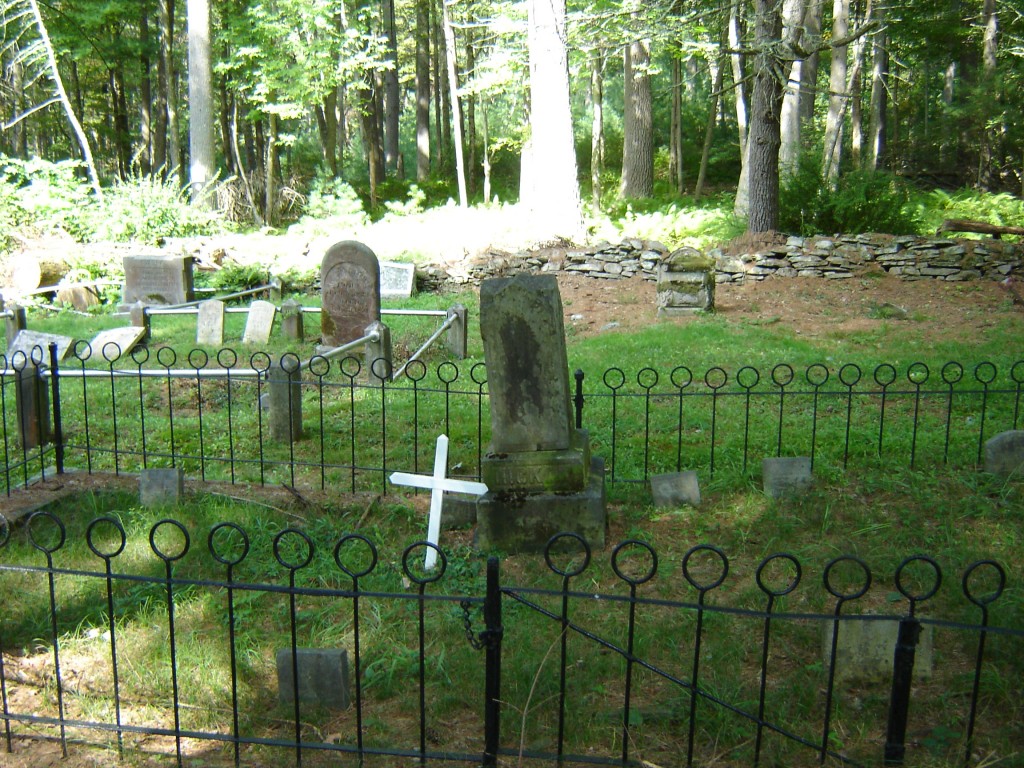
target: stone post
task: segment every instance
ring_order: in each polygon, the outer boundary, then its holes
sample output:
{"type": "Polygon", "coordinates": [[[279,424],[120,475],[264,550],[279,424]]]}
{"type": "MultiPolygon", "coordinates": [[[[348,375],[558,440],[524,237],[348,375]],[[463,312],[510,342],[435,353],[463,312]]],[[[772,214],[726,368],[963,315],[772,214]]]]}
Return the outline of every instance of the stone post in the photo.
{"type": "Polygon", "coordinates": [[[304,341],[304,333],[303,312],[302,305],[297,301],[293,299],[289,299],[281,304],[282,327],[285,337],[291,340],[300,342],[304,341]]]}
{"type": "Polygon", "coordinates": [[[449,349],[456,359],[465,359],[467,355],[467,322],[468,312],[466,307],[461,304],[456,304],[448,310],[447,318],[456,317],[455,322],[448,328],[447,343],[449,349]]]}
{"type": "Polygon", "coordinates": [[[26,308],[13,304],[9,308],[11,315],[5,319],[6,331],[6,338],[9,350],[15,338],[21,330],[25,330],[27,326],[26,308]]]}
{"type": "Polygon", "coordinates": [[[369,383],[382,386],[384,382],[390,380],[393,370],[393,361],[390,328],[378,321],[365,328],[364,335],[376,334],[377,341],[369,341],[364,345],[365,351],[365,362],[369,383]]]}
{"type": "Polygon", "coordinates": [[[268,300],[276,304],[280,303],[281,301],[284,290],[284,285],[283,280],[279,277],[272,277],[269,282],[267,296],[268,300]]]}
{"type": "MultiPolygon", "coordinates": [[[[27,451],[44,445],[50,441],[51,434],[49,389],[41,374],[44,367],[26,358],[22,367],[16,368],[16,405],[18,417],[18,427],[23,449],[27,451]]],[[[20,364],[21,355],[17,355],[20,364]]]]}
{"type": "Polygon", "coordinates": [[[302,373],[298,359],[293,353],[284,355],[268,369],[268,390],[270,434],[273,440],[292,442],[301,439],[303,434],[302,419],[302,390],[301,385],[302,373]]]}
{"type": "Polygon", "coordinates": [[[131,305],[130,310],[130,319],[133,326],[145,329],[142,341],[149,341],[151,330],[151,318],[147,311],[146,305],[140,300],[131,305]]]}

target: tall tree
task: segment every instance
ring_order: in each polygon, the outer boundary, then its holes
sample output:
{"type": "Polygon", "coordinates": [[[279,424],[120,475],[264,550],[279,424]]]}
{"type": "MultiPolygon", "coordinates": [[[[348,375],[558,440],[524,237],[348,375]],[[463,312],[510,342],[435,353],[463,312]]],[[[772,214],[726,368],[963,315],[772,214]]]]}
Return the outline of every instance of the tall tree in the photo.
{"type": "Polygon", "coordinates": [[[416,28],[415,32],[416,46],[415,69],[416,115],[417,181],[426,181],[430,173],[430,25],[430,0],[415,0],[416,18],[416,28]]]}
{"type": "Polygon", "coordinates": [[[885,6],[882,2],[876,12],[876,17],[882,27],[874,37],[872,47],[872,71],[870,101],[870,118],[868,159],[869,167],[874,171],[882,167],[885,161],[886,147],[889,65],[888,34],[885,24],[885,6]]]}
{"type": "MultiPolygon", "coordinates": [[[[800,108],[802,99],[805,98],[803,91],[803,59],[796,59],[789,64],[780,120],[781,141],[780,154],[780,170],[784,177],[795,173],[802,147],[800,108]]],[[[806,7],[806,0],[785,0],[783,8],[783,35],[796,39],[802,36],[802,28],[806,7]]]]}
{"type": "Polygon", "coordinates": [[[384,89],[384,151],[386,171],[393,173],[398,171],[400,163],[399,119],[400,115],[400,94],[398,48],[395,14],[395,0],[382,0],[382,11],[387,51],[387,68],[383,71],[384,89]]]}
{"type": "Polygon", "coordinates": [[[748,231],[755,233],[774,230],[778,227],[779,205],[779,152],[781,144],[780,114],[784,92],[783,83],[779,75],[783,60],[778,45],[782,35],[782,6],[775,0],[755,0],[755,52],[750,129],[747,144],[747,161],[744,165],[747,171],[749,195],[748,210],[748,231]]]}
{"type": "Polygon", "coordinates": [[[582,216],[569,93],[568,58],[566,44],[566,0],[528,0],[527,38],[529,54],[530,136],[523,149],[519,199],[533,214],[537,231],[573,237],[582,230],[582,216]]]}
{"type": "MultiPolygon", "coordinates": [[[[824,138],[822,169],[822,177],[834,186],[838,178],[842,153],[843,131],[849,96],[847,82],[848,56],[848,47],[845,43],[833,45],[831,52],[831,63],[828,108],[824,138]]],[[[840,41],[847,39],[849,31],[849,0],[833,0],[833,40],[840,41]]]]}
{"type": "Polygon", "coordinates": [[[650,60],[650,42],[645,40],[637,40],[624,48],[624,105],[623,123],[624,135],[623,164],[620,193],[624,198],[638,198],[649,197],[653,192],[653,128],[651,82],[649,70],[650,60]]]}
{"type": "Polygon", "coordinates": [[[210,28],[210,0],[187,0],[187,14],[189,47],[188,60],[190,161],[189,183],[193,202],[204,206],[209,204],[209,186],[215,176],[214,125],[210,28]]]}

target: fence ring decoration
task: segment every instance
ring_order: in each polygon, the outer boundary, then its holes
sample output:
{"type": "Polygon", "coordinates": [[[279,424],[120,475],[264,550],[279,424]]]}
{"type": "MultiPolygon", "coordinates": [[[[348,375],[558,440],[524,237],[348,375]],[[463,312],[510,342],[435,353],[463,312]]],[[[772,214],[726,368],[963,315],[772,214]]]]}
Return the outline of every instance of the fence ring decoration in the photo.
{"type": "Polygon", "coordinates": [[[907,378],[910,383],[916,386],[924,385],[928,380],[930,376],[930,369],[924,362],[915,362],[908,367],[907,372],[907,378]]]}
{"type": "Polygon", "coordinates": [[[16,372],[21,373],[27,366],[28,362],[28,358],[22,350],[16,350],[12,356],[11,354],[10,363],[11,367],[15,369],[16,372]]]}
{"type": "Polygon", "coordinates": [[[545,545],[544,553],[545,561],[550,570],[561,576],[570,578],[580,575],[588,567],[591,560],[591,548],[587,541],[580,535],[574,532],[561,532],[551,537],[545,545]],[[572,570],[566,570],[559,567],[552,561],[555,547],[565,540],[572,540],[582,546],[583,558],[579,566],[572,570]]]}
{"type": "Polygon", "coordinates": [[[682,562],[682,572],[684,577],[689,584],[700,592],[705,592],[716,588],[725,582],[729,569],[729,560],[723,550],[716,546],[708,544],[701,544],[693,547],[684,555],[682,562]],[[700,583],[690,570],[690,564],[695,556],[709,554],[719,559],[721,566],[721,572],[718,577],[706,583],[700,583]]]}
{"type": "Polygon", "coordinates": [[[148,346],[143,345],[134,347],[131,352],[130,355],[134,363],[140,367],[148,361],[151,353],[148,346]]]}
{"type": "Polygon", "coordinates": [[[611,559],[612,569],[619,578],[632,586],[637,586],[650,580],[656,575],[658,567],[658,557],[656,551],[648,543],[635,539],[630,539],[620,543],[614,548],[611,559]],[[647,572],[638,577],[632,577],[625,573],[620,565],[619,558],[630,548],[644,550],[650,558],[650,564],[647,572]]]}
{"type": "Polygon", "coordinates": [[[672,371],[670,375],[670,381],[676,388],[681,390],[690,386],[693,381],[693,373],[687,366],[676,366],[672,371]],[[677,380],[677,373],[679,376],[679,380],[677,380]],[[685,376],[685,380],[681,377],[685,376]]]}
{"type": "Polygon", "coordinates": [[[28,525],[29,537],[33,547],[39,551],[49,555],[57,551],[64,545],[66,538],[66,529],[64,523],[53,512],[43,510],[32,514],[28,521],[28,525]],[[55,544],[49,548],[36,538],[35,521],[43,519],[49,520],[55,525],[59,535],[55,544]]]}
{"type": "Polygon", "coordinates": [[[751,366],[744,366],[737,371],[736,380],[740,387],[749,392],[760,383],[760,374],[758,370],[751,366]]]}
{"type": "Polygon", "coordinates": [[[487,367],[485,362],[477,362],[470,369],[470,379],[479,386],[481,386],[487,383],[487,367]]]}
{"type": "Polygon", "coordinates": [[[772,381],[781,388],[788,386],[794,380],[795,376],[793,368],[788,364],[783,363],[775,366],[772,370],[771,375],[772,381]]]}
{"type": "Polygon", "coordinates": [[[445,384],[453,384],[459,377],[459,369],[452,361],[444,361],[437,366],[436,372],[439,380],[445,384]],[[448,379],[446,376],[452,376],[448,379]]]}
{"type": "Polygon", "coordinates": [[[974,563],[965,571],[962,581],[963,593],[972,604],[984,609],[1001,597],[1005,588],[1006,580],[1006,574],[1004,568],[997,562],[993,560],[982,560],[974,563]],[[997,582],[995,590],[984,596],[976,595],[970,584],[971,577],[982,567],[987,567],[995,570],[997,577],[997,582]]]}
{"type": "Polygon", "coordinates": [[[122,356],[123,352],[119,344],[113,341],[108,341],[103,346],[101,352],[102,356],[107,363],[112,364],[118,361],[122,356]]]}
{"type": "Polygon", "coordinates": [[[650,367],[645,367],[638,372],[636,378],[637,383],[640,387],[648,392],[658,384],[659,376],[656,370],[650,367]]]}
{"type": "Polygon", "coordinates": [[[884,389],[894,383],[897,377],[897,373],[895,367],[887,363],[882,363],[876,367],[873,373],[873,378],[876,383],[884,389]]]}
{"type": "Polygon", "coordinates": [[[92,520],[86,529],[86,541],[89,548],[97,557],[106,561],[118,556],[124,549],[126,545],[126,533],[120,521],[114,517],[104,516],[92,520]],[[104,524],[113,527],[118,537],[118,544],[112,551],[106,552],[101,550],[95,538],[99,527],[104,524]]]}
{"type": "Polygon", "coordinates": [[[1017,384],[1024,384],[1024,359],[1013,364],[1010,371],[1011,379],[1017,384]]]}
{"type": "Polygon", "coordinates": [[[713,367],[706,372],[704,379],[706,385],[715,392],[726,385],[728,381],[728,374],[722,367],[713,367]],[[721,380],[718,384],[712,383],[720,377],[721,380]]]}
{"type": "Polygon", "coordinates": [[[174,366],[177,361],[177,355],[173,348],[169,347],[161,347],[157,352],[156,358],[158,363],[167,369],[169,369],[174,366]]]}
{"type": "Polygon", "coordinates": [[[963,366],[959,362],[952,361],[944,364],[941,370],[941,375],[943,382],[949,385],[957,383],[962,379],[964,372],[963,366]]]}
{"type": "Polygon", "coordinates": [[[427,371],[426,365],[420,359],[414,359],[407,362],[404,369],[404,374],[407,379],[416,382],[420,382],[425,378],[427,371]]]}
{"type": "Polygon", "coordinates": [[[187,359],[188,365],[197,371],[206,368],[209,363],[209,356],[203,349],[195,348],[188,353],[187,359]]]}
{"type": "Polygon", "coordinates": [[[258,374],[265,375],[271,367],[272,363],[270,356],[265,351],[257,351],[251,355],[249,360],[250,368],[258,374]]]}
{"type": "Polygon", "coordinates": [[[839,368],[838,377],[841,383],[848,388],[851,388],[858,384],[862,377],[862,369],[857,365],[852,363],[848,363],[839,368]]]}
{"type": "Polygon", "coordinates": [[[293,528],[286,528],[275,536],[273,540],[273,553],[278,563],[287,570],[296,571],[308,565],[312,560],[315,548],[313,541],[307,534],[300,530],[293,528]],[[288,562],[282,548],[286,536],[290,538],[297,537],[306,547],[305,555],[300,557],[293,563],[288,562]]]}
{"type": "Polygon", "coordinates": [[[150,546],[153,552],[166,563],[169,563],[181,559],[189,550],[191,544],[191,540],[188,532],[184,525],[178,521],[168,518],[159,521],[154,524],[150,530],[149,539],[150,546]],[[164,552],[157,543],[157,539],[158,531],[165,526],[175,529],[182,537],[182,544],[181,551],[175,554],[164,552]]]}
{"type": "Polygon", "coordinates": [[[41,366],[46,358],[43,347],[37,344],[30,349],[30,357],[33,364],[37,367],[41,366]]]}
{"type": "Polygon", "coordinates": [[[447,568],[448,560],[443,550],[437,544],[424,540],[412,544],[405,548],[402,558],[402,567],[404,575],[412,582],[422,586],[438,581],[444,574],[447,568]],[[438,555],[438,561],[435,567],[423,576],[414,572],[410,559],[419,548],[434,550],[438,555]]]}
{"type": "Polygon", "coordinates": [[[392,361],[382,357],[378,357],[371,362],[369,369],[371,374],[378,379],[383,380],[390,380],[392,375],[393,367],[392,361]]]}
{"type": "Polygon", "coordinates": [[[367,537],[360,534],[347,534],[340,539],[335,546],[333,555],[334,559],[340,570],[354,580],[361,578],[374,570],[378,562],[378,553],[376,547],[367,537]],[[351,542],[358,542],[363,544],[368,548],[370,555],[370,564],[365,568],[359,571],[354,570],[342,561],[342,550],[346,548],[353,549],[347,546],[351,542]]]}
{"type": "Polygon", "coordinates": [[[221,522],[212,528],[208,536],[207,545],[211,556],[219,563],[232,567],[242,562],[250,551],[250,540],[246,532],[237,524],[230,522],[221,522]],[[236,557],[230,558],[220,552],[216,545],[217,534],[223,531],[233,533],[240,537],[241,551],[236,557]]]}
{"type": "Polygon", "coordinates": [[[92,357],[93,350],[90,343],[87,340],[82,339],[75,341],[71,349],[71,352],[78,361],[83,363],[92,357]]]}
{"type": "Polygon", "coordinates": [[[330,361],[322,355],[314,355],[309,359],[308,369],[311,375],[321,379],[329,373],[330,369],[330,361]]]}
{"type": "Polygon", "coordinates": [[[995,380],[997,373],[996,366],[990,362],[986,361],[980,363],[975,367],[974,372],[975,379],[980,383],[986,385],[990,384],[995,380]]]}
{"type": "Polygon", "coordinates": [[[826,565],[823,576],[823,582],[826,589],[832,596],[840,600],[855,600],[866,594],[870,587],[872,580],[872,574],[866,563],[858,557],[853,555],[842,555],[832,560],[826,565]],[[863,576],[863,583],[856,589],[848,593],[841,592],[837,585],[833,584],[833,571],[837,566],[852,563],[861,569],[863,576]]]}
{"type": "Polygon", "coordinates": [[[236,366],[238,359],[238,355],[233,349],[226,347],[222,347],[217,353],[216,360],[219,365],[224,368],[230,369],[236,366]]]}
{"type": "Polygon", "coordinates": [[[282,371],[288,374],[296,373],[301,367],[301,361],[297,354],[290,352],[282,354],[279,360],[279,365],[282,371]]]}
{"type": "Polygon", "coordinates": [[[625,382],[625,374],[620,368],[615,367],[607,369],[603,375],[602,380],[605,385],[614,392],[623,386],[625,382]],[[618,380],[617,384],[611,383],[616,380],[618,380]]]}
{"type": "Polygon", "coordinates": [[[352,380],[359,376],[362,370],[362,362],[357,358],[350,355],[343,358],[339,363],[339,370],[341,374],[352,380]]]}
{"type": "Polygon", "coordinates": [[[938,563],[931,557],[924,555],[913,555],[904,559],[897,568],[895,576],[895,585],[900,594],[913,604],[928,600],[938,592],[942,582],[942,571],[938,563]],[[904,583],[904,574],[907,569],[917,563],[924,563],[932,568],[933,578],[930,587],[919,594],[912,594],[904,583]]]}
{"type": "Polygon", "coordinates": [[[827,366],[821,363],[816,363],[809,365],[805,372],[805,379],[812,387],[817,388],[824,386],[827,382],[830,376],[827,366]]]}
{"type": "Polygon", "coordinates": [[[802,568],[796,557],[791,554],[783,552],[770,555],[761,562],[756,571],[755,577],[758,587],[766,594],[772,597],[781,597],[794,591],[800,583],[802,576],[802,568]],[[772,564],[783,562],[793,564],[793,574],[786,586],[773,588],[768,584],[765,572],[772,564]]]}

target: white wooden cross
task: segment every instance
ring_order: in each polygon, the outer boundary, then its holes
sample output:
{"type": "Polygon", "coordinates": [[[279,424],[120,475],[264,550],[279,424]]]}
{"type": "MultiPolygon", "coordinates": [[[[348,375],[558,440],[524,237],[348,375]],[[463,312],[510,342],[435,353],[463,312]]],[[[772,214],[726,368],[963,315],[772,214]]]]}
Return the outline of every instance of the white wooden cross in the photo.
{"type": "MultiPolygon", "coordinates": [[[[483,483],[471,481],[445,478],[449,441],[447,436],[443,434],[437,438],[433,475],[420,475],[398,472],[392,473],[389,478],[393,484],[429,489],[432,491],[428,525],[427,541],[436,546],[439,539],[443,495],[444,491],[481,495],[487,492],[487,486],[483,483]]],[[[437,550],[432,547],[427,547],[423,568],[430,571],[436,564],[437,550]]]]}

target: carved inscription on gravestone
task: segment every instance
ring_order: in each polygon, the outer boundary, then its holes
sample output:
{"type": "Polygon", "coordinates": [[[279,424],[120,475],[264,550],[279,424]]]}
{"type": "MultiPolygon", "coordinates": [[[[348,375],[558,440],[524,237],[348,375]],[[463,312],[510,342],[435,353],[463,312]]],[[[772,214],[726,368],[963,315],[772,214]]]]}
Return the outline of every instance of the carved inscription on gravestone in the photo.
{"type": "Polygon", "coordinates": [[[192,256],[154,255],[130,255],[123,258],[125,277],[123,304],[129,305],[141,300],[144,304],[160,304],[173,305],[192,301],[194,296],[192,265],[192,256]]]}
{"type": "Polygon", "coordinates": [[[367,327],[380,320],[380,272],[378,258],[367,246],[356,241],[342,241],[331,246],[327,251],[322,262],[321,273],[322,314],[322,343],[329,347],[339,346],[362,337],[367,327]]]}

